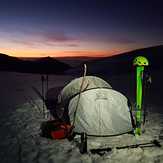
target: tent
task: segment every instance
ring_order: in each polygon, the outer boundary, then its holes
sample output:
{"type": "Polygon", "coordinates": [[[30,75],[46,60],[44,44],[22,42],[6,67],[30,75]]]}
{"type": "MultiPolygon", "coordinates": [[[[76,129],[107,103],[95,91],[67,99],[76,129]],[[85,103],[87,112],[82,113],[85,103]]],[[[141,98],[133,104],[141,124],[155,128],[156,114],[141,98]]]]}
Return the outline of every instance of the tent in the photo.
{"type": "Polygon", "coordinates": [[[122,94],[116,90],[112,89],[111,85],[102,79],[98,77],[94,76],[84,76],[86,77],[81,77],[73,80],[62,89],[58,97],[58,108],[55,110],[60,114],[61,110],[65,112],[66,111],[69,121],[69,122],[75,125],[74,132],[81,133],[85,132],[87,135],[102,136],[107,136],[118,135],[122,134],[127,133],[133,130],[131,113],[130,108],[128,105],[128,99],[122,94]],[[81,87],[83,81],[83,85],[81,89],[81,87]]]}

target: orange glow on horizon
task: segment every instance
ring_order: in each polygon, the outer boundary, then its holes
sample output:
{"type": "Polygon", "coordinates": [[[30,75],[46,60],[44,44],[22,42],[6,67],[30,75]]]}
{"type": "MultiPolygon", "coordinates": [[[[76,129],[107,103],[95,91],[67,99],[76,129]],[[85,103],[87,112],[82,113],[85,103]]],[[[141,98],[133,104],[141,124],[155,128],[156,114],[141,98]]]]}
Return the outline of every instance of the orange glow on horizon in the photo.
{"type": "Polygon", "coordinates": [[[55,50],[57,51],[48,50],[44,51],[34,50],[22,50],[4,49],[0,49],[0,52],[11,56],[18,57],[35,57],[44,57],[48,56],[53,57],[81,57],[79,56],[86,57],[102,57],[111,56],[115,54],[122,52],[121,50],[112,50],[108,51],[96,50],[66,50],[61,51],[55,50]]]}

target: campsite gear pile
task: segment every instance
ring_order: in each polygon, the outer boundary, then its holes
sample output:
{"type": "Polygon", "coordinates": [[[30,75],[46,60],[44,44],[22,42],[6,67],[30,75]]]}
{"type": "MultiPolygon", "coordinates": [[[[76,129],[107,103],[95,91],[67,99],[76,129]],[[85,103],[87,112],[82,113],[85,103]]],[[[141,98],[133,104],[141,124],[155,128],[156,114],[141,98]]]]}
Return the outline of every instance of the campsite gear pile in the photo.
{"type": "MultiPolygon", "coordinates": [[[[56,114],[53,114],[55,120],[51,120],[42,124],[41,128],[43,136],[48,137],[54,139],[61,139],[65,138],[72,139],[76,135],[81,135],[80,152],[85,154],[87,151],[87,137],[104,137],[117,136],[123,134],[129,133],[133,133],[136,135],[141,135],[142,113],[142,107],[143,86],[145,79],[144,74],[144,67],[149,65],[148,60],[144,57],[140,56],[135,58],[133,64],[136,68],[136,114],[135,121],[132,115],[132,107],[130,102],[128,98],[121,93],[113,89],[109,83],[98,77],[94,76],[86,76],[86,64],[84,67],[84,72],[83,77],[77,78],[73,80],[69,83],[60,91],[56,105],[53,111],[56,114]]],[[[142,146],[144,144],[140,144],[131,146],[132,147],[142,146]]],[[[150,143],[157,145],[159,144],[155,141],[150,143]]],[[[110,147],[105,150],[110,152],[110,147]]],[[[116,149],[122,149],[122,147],[118,148],[116,149]]],[[[131,148],[126,146],[125,148],[131,148]]],[[[92,150],[92,154],[95,150],[92,150]]]]}
{"type": "Polygon", "coordinates": [[[102,79],[98,77],[94,76],[85,76],[85,77],[81,77],[73,80],[67,85],[62,89],[58,97],[58,105],[55,110],[57,117],[53,117],[60,122],[64,122],[69,125],[74,126],[73,133],[81,135],[83,132],[88,136],[113,136],[131,132],[133,131],[133,124],[131,110],[128,100],[124,95],[117,91],[112,89],[111,85],[102,79]],[[81,91],[81,87],[82,81],[83,83],[82,89],[81,91]],[[63,114],[60,113],[62,109],[63,114]],[[83,82],[83,78],[84,78],[84,82],[83,82]]]}

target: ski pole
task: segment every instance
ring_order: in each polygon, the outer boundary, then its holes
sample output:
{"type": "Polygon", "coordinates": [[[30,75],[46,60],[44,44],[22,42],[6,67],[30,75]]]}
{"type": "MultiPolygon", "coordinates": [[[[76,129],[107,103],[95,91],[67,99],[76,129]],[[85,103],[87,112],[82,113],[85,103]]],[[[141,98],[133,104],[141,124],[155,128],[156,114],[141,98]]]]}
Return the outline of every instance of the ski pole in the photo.
{"type": "Polygon", "coordinates": [[[49,76],[50,75],[46,74],[46,93],[48,91],[49,85],[49,76]]]}
{"type": "Polygon", "coordinates": [[[136,66],[136,124],[135,135],[141,135],[141,131],[142,115],[142,102],[143,98],[142,100],[143,90],[143,74],[145,66],[148,66],[149,64],[148,60],[146,60],[148,59],[142,56],[139,56],[135,58],[133,62],[133,65],[136,66]]]}
{"type": "Polygon", "coordinates": [[[45,116],[45,107],[44,109],[45,105],[44,107],[45,96],[44,87],[44,83],[45,79],[43,74],[41,77],[42,85],[42,90],[43,104],[43,116],[45,116]]]}

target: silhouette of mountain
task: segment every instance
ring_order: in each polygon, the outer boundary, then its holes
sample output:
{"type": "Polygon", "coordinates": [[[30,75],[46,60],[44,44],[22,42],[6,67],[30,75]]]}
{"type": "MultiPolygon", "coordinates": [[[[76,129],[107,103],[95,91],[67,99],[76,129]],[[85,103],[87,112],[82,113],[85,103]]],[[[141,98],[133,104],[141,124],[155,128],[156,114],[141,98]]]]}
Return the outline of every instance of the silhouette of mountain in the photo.
{"type": "Polygon", "coordinates": [[[36,60],[30,61],[32,60],[22,60],[15,57],[12,57],[5,54],[0,53],[0,70],[3,71],[14,71],[19,72],[32,73],[49,74],[58,74],[62,73],[70,68],[71,67],[67,64],[61,62],[53,58],[49,57],[40,58],[36,60]]]}
{"type": "Polygon", "coordinates": [[[6,62],[15,61],[19,61],[21,60],[15,57],[10,56],[2,53],[0,53],[0,61],[3,62],[3,61],[6,62]]]}
{"type": "MultiPolygon", "coordinates": [[[[132,66],[133,61],[136,56],[144,56],[147,58],[148,58],[150,65],[148,69],[151,70],[159,70],[163,68],[162,60],[163,58],[163,45],[159,45],[159,46],[145,48],[132,51],[123,53],[118,55],[115,55],[110,57],[106,57],[104,58],[86,62],[88,68],[88,72],[87,74],[95,75],[99,74],[98,75],[102,74],[104,75],[106,74],[111,75],[115,75],[128,73],[133,71],[133,64],[132,66]]],[[[68,71],[68,73],[82,74],[81,73],[82,67],[81,67],[82,65],[77,68],[73,70],[68,71]]]]}
{"type": "MultiPolygon", "coordinates": [[[[89,61],[85,61],[88,67],[88,73],[86,74],[96,75],[104,74],[113,75],[128,73],[133,71],[133,67],[132,63],[134,58],[137,56],[144,56],[148,58],[150,64],[149,69],[150,70],[158,70],[163,69],[162,58],[163,60],[163,44],[158,46],[145,48],[132,51],[124,53],[109,57],[107,57],[100,59],[89,61]]],[[[82,70],[81,66],[69,70],[71,67],[67,64],[50,57],[46,57],[37,59],[32,61],[33,60],[23,60],[3,54],[0,53],[0,70],[9,71],[25,72],[30,73],[45,73],[49,74],[58,73],[62,73],[67,70],[69,74],[80,74],[81,76],[81,70],[82,70]]]]}
{"type": "Polygon", "coordinates": [[[20,64],[21,62],[21,60],[15,57],[9,56],[5,54],[0,53],[0,70],[5,70],[3,71],[7,70],[11,70],[14,69],[15,66],[20,64]]]}
{"type": "MultiPolygon", "coordinates": [[[[56,74],[61,73],[69,69],[70,67],[69,65],[59,61],[53,58],[49,57],[45,57],[34,61],[29,61],[27,62],[26,60],[26,64],[30,64],[34,67],[31,68],[31,72],[32,71],[36,73],[40,72],[45,73],[51,74],[56,73],[56,74]]],[[[26,70],[28,71],[27,68],[26,70]]]]}

